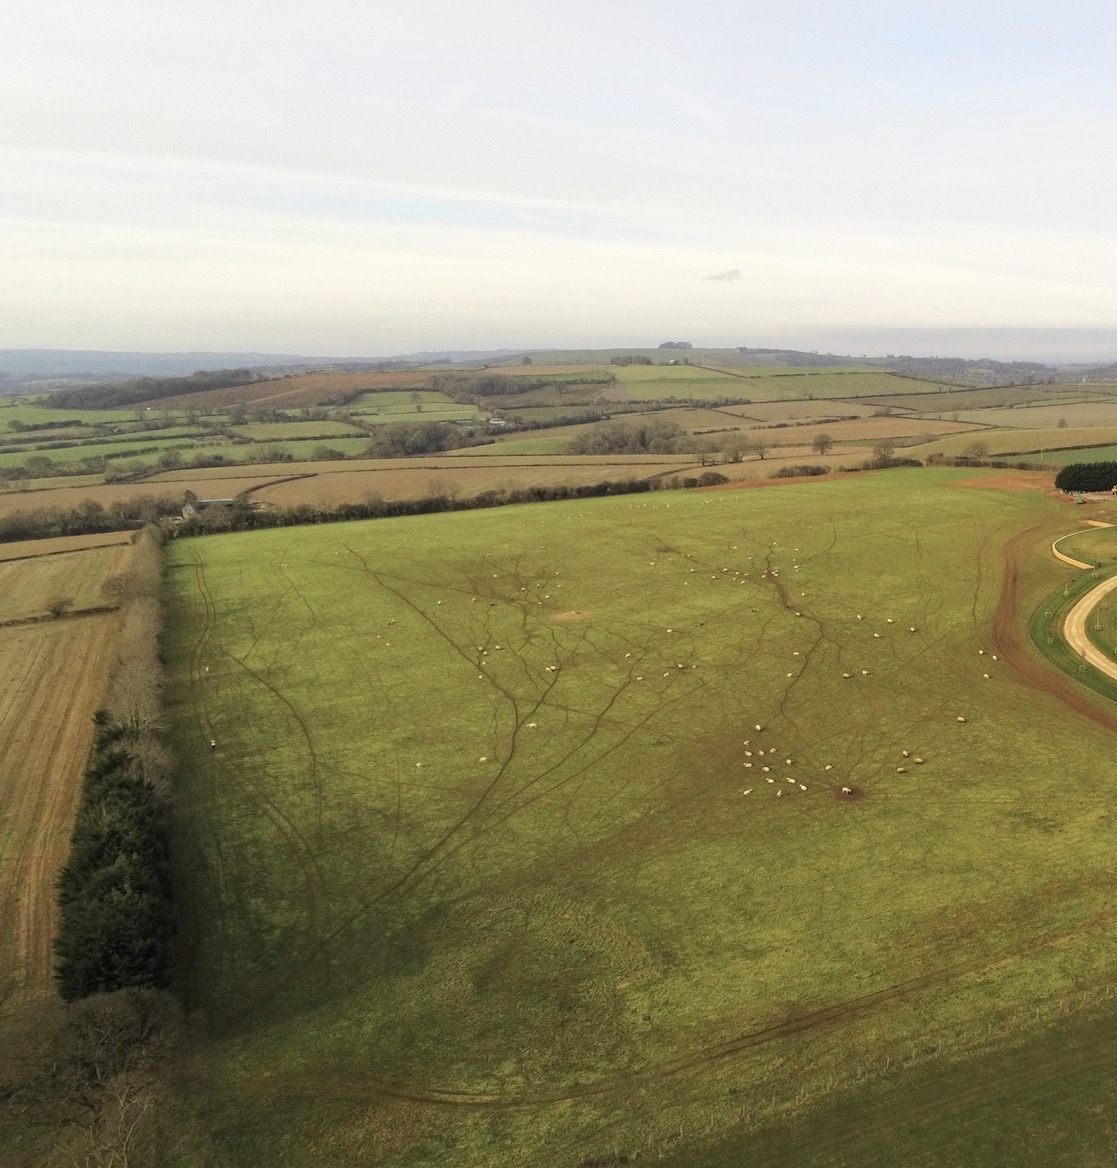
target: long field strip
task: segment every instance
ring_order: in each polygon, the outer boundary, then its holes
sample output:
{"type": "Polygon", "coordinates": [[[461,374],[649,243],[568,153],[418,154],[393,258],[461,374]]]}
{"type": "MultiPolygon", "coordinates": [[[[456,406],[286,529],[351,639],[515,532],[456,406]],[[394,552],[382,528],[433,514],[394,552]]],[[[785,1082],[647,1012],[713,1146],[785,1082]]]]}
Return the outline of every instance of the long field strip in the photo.
{"type": "Polygon", "coordinates": [[[973,490],[974,472],[912,471],[770,490],[687,492],[193,540],[171,545],[170,699],[182,775],[177,804],[177,860],[186,913],[184,991],[210,1035],[184,1087],[189,1106],[232,1164],[482,1165],[612,1163],[621,1153],[677,1154],[770,1117],[799,1109],[911,1051],[947,1053],[1075,992],[1097,993],[1115,977],[1112,859],[1115,836],[1112,730],[1049,693],[1035,664],[999,650],[994,628],[1010,539],[1052,586],[1060,570],[1047,550],[1069,514],[1039,491],[973,490]]]}
{"type": "Polygon", "coordinates": [[[52,957],[51,946],[55,930],[55,882],[66,856],[81,777],[92,738],[92,717],[105,686],[116,624],[114,615],[106,614],[0,630],[0,938],[0,1000],[47,991],[51,985],[52,957]]]}

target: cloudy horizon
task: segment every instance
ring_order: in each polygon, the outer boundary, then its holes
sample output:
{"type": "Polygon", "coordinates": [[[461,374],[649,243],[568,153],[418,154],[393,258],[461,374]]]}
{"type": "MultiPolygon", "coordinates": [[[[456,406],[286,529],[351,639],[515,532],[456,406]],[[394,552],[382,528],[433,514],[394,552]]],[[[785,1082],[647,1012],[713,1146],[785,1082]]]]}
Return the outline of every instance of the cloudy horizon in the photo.
{"type": "Polygon", "coordinates": [[[1098,361],[1117,359],[1117,226],[1109,193],[1114,167],[1106,148],[1117,88],[1108,60],[1117,15],[1097,4],[914,5],[732,4],[483,4],[465,11],[428,0],[407,5],[200,3],[174,13],[123,0],[88,6],[65,1],[46,10],[17,0],[2,47],[0,82],[0,348],[233,350],[382,355],[420,350],[634,346],[683,337],[698,345],[776,346],[852,352],[939,352],[954,337],[963,356],[1098,361]]]}

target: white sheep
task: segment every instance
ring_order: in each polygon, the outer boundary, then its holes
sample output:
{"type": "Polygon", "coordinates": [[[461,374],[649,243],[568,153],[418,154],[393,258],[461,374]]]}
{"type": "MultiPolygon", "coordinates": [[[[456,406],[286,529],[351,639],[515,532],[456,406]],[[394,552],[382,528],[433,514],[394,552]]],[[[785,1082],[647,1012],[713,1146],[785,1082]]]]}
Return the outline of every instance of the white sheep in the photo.
{"type": "Polygon", "coordinates": [[[481,756],[479,759],[479,763],[486,763],[488,760],[488,756],[481,756]]]}
{"type": "Polygon", "coordinates": [[[896,773],[901,774],[906,773],[906,769],[907,768],[903,767],[896,768],[896,773]]]}
{"type": "Polygon", "coordinates": [[[908,758],[909,756],[909,751],[905,749],[901,753],[904,758],[908,758]]]}
{"type": "Polygon", "coordinates": [[[956,720],[960,723],[965,723],[967,719],[963,716],[958,716],[956,720]]]}
{"type": "Polygon", "coordinates": [[[768,766],[764,766],[761,768],[763,772],[769,772],[770,768],[768,766]]]}
{"type": "Polygon", "coordinates": [[[783,791],[784,790],[780,789],[776,791],[776,797],[778,798],[782,798],[783,791]]]}
{"type": "Polygon", "coordinates": [[[799,784],[799,786],[800,790],[804,791],[804,792],[808,790],[807,786],[803,784],[799,784]]]}
{"type": "Polygon", "coordinates": [[[841,793],[845,795],[852,794],[852,789],[847,786],[843,786],[841,789],[841,793]]]}
{"type": "Polygon", "coordinates": [[[851,674],[847,672],[843,672],[842,677],[845,679],[849,679],[853,676],[851,674]]]}
{"type": "Polygon", "coordinates": [[[537,729],[537,723],[533,721],[533,722],[526,723],[526,728],[531,729],[537,729]]]}
{"type": "Polygon", "coordinates": [[[826,764],[824,768],[827,771],[833,769],[832,764],[826,764]]]}
{"type": "Polygon", "coordinates": [[[915,757],[912,761],[916,764],[922,765],[924,761],[921,757],[915,757]]]}
{"type": "Polygon", "coordinates": [[[886,618],[888,624],[894,623],[894,622],[893,618],[886,618]]]}
{"type": "Polygon", "coordinates": [[[873,636],[876,639],[880,639],[880,634],[878,633],[874,633],[873,636]]]}
{"type": "Polygon", "coordinates": [[[742,791],[742,795],[748,796],[752,793],[752,789],[746,789],[742,791]]]}

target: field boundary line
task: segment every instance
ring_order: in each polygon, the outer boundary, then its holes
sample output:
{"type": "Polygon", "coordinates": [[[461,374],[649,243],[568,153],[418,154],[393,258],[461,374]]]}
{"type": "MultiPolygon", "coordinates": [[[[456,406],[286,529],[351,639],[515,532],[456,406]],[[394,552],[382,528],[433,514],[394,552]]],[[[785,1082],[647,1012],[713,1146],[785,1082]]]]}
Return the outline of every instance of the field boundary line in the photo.
{"type": "Polygon", "coordinates": [[[43,614],[12,618],[0,621],[0,628],[7,628],[93,616],[101,615],[118,611],[119,605],[100,605],[61,613],[57,617],[50,614],[43,614]]]}

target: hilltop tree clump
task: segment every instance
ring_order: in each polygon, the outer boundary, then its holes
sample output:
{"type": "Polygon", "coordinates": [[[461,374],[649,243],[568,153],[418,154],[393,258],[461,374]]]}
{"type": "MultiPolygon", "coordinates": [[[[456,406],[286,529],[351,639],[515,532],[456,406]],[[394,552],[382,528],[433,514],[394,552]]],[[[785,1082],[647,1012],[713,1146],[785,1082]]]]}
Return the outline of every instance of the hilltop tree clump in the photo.
{"type": "Polygon", "coordinates": [[[1117,483],[1117,462],[1107,461],[1092,463],[1076,463],[1068,465],[1058,472],[1055,481],[1055,488],[1067,492],[1111,491],[1117,483]]]}

